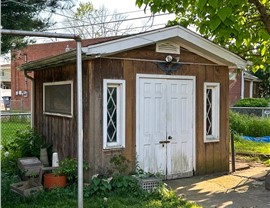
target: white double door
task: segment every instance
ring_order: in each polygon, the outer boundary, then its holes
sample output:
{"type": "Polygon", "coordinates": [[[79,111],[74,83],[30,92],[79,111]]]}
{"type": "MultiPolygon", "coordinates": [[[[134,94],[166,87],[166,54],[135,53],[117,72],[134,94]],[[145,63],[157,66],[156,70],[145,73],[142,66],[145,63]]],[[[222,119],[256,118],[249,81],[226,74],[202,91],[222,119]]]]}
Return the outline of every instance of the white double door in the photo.
{"type": "Polygon", "coordinates": [[[156,79],[140,77],[138,81],[138,91],[139,89],[137,108],[138,112],[137,129],[137,144],[136,142],[137,159],[141,168],[146,172],[157,173],[161,173],[168,179],[184,177],[188,177],[193,175],[194,161],[194,87],[194,79],[156,79]]]}

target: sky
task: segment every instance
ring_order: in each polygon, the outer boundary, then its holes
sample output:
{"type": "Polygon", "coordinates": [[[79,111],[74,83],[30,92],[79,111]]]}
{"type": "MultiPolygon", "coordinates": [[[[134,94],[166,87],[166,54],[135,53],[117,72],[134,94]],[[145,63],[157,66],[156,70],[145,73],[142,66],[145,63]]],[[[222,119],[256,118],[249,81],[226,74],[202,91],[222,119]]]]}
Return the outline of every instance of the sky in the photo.
{"type": "MultiPolygon", "coordinates": [[[[73,10],[74,12],[79,3],[82,2],[80,3],[85,3],[91,1],[95,9],[99,9],[103,4],[110,12],[111,13],[116,10],[118,14],[119,13],[127,13],[127,19],[139,18],[141,19],[131,20],[126,22],[126,24],[130,24],[134,28],[141,27],[143,25],[148,21],[148,24],[155,26],[151,29],[154,29],[164,27],[168,20],[172,20],[174,19],[174,15],[158,15],[153,19],[149,20],[148,16],[152,15],[148,9],[147,13],[144,13],[144,7],[140,8],[138,8],[135,4],[135,0],[75,0],[77,3],[73,10]],[[141,18],[143,17],[148,17],[146,18],[141,18]]],[[[64,17],[56,14],[57,15],[53,15],[53,20],[58,23],[53,27],[58,28],[64,27],[63,26],[62,21],[64,21],[64,17]]],[[[35,39],[37,43],[43,43],[55,41],[60,41],[62,40],[57,40],[45,38],[33,38],[35,39]]],[[[65,30],[50,30],[47,32],[53,32],[66,33],[69,31],[65,30]]],[[[10,62],[5,60],[2,56],[0,56],[0,64],[8,62],[10,62]]],[[[138,29],[134,29],[134,33],[139,32],[141,32],[139,28],[138,29]]],[[[67,15],[69,14],[64,14],[67,15]]]]}
{"type": "MultiPolygon", "coordinates": [[[[144,11],[144,7],[140,8],[138,8],[135,4],[135,0],[92,0],[93,8],[98,9],[103,6],[109,10],[111,15],[112,12],[124,14],[123,13],[127,16],[126,19],[132,19],[136,18],[136,20],[130,20],[125,22],[124,24],[128,24],[133,26],[131,27],[138,27],[144,25],[148,20],[148,25],[154,25],[153,29],[158,28],[164,27],[168,20],[173,20],[175,15],[171,15],[157,14],[153,20],[153,18],[149,20],[149,16],[151,16],[150,10],[148,9],[146,14],[144,11]]],[[[63,26],[60,22],[64,20],[64,17],[62,17],[58,15],[54,15],[54,20],[55,18],[58,22],[55,26],[55,28],[62,28],[63,26]]],[[[91,0],[77,0],[77,5],[71,10],[75,11],[79,4],[80,3],[86,3],[90,1],[91,0]]],[[[68,16],[72,15],[69,13],[70,14],[65,14],[68,16]]],[[[60,31],[65,33],[65,30],[60,31]]],[[[136,32],[140,32],[142,31],[138,31],[136,32]]]]}

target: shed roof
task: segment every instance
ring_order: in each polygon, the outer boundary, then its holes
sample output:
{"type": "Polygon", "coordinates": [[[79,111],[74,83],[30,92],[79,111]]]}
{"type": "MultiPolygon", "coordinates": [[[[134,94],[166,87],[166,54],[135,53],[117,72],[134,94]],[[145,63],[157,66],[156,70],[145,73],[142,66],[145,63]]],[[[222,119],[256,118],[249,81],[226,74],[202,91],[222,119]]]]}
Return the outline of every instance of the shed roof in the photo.
{"type": "Polygon", "coordinates": [[[248,81],[261,82],[263,81],[257,77],[256,76],[251,74],[250,72],[246,71],[244,71],[244,80],[248,81]]]}
{"type": "MultiPolygon", "coordinates": [[[[91,45],[82,48],[83,53],[85,58],[87,57],[91,59],[99,57],[104,57],[130,50],[154,44],[161,41],[168,40],[172,41],[189,50],[217,64],[222,65],[233,67],[241,68],[245,68],[247,64],[246,60],[233,53],[222,47],[206,39],[194,32],[190,30],[180,26],[173,26],[146,32],[122,37],[117,39],[111,40],[93,45],[91,45]]],[[[39,60],[32,62],[27,63],[18,68],[21,70],[34,71],[40,69],[46,68],[53,65],[57,65],[65,63],[66,54],[65,53],[56,57],[48,58],[41,61],[39,60]]],[[[69,59],[66,59],[68,62],[76,60],[76,53],[69,53],[69,59]]],[[[180,57],[181,60],[181,54],[180,57]]]]}

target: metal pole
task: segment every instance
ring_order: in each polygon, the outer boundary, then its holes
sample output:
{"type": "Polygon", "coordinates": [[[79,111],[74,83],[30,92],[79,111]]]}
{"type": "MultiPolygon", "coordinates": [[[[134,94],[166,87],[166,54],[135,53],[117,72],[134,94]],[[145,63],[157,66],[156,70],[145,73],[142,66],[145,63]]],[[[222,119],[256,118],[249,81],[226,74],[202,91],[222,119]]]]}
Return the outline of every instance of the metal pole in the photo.
{"type": "Polygon", "coordinates": [[[82,114],[83,116],[82,107],[82,73],[81,44],[81,40],[77,39],[77,88],[77,111],[78,109],[77,117],[77,121],[78,127],[77,128],[78,134],[77,132],[78,138],[78,208],[83,208],[83,119],[82,114]]]}
{"type": "Polygon", "coordinates": [[[58,38],[75,39],[80,39],[80,36],[73,34],[54,33],[43,32],[25,31],[21,30],[17,30],[1,29],[1,34],[11,35],[22,36],[28,36],[43,37],[58,38]]]}
{"type": "MultiPolygon", "coordinates": [[[[79,35],[71,34],[52,33],[44,32],[40,32],[26,31],[16,30],[0,29],[1,35],[5,34],[7,35],[26,36],[47,37],[61,38],[72,39],[76,40],[77,46],[77,96],[78,120],[77,118],[78,126],[77,134],[78,140],[78,208],[83,208],[83,125],[82,98],[82,66],[81,45],[81,39],[79,35]]],[[[10,106],[10,111],[11,109],[11,104],[10,106]]]]}

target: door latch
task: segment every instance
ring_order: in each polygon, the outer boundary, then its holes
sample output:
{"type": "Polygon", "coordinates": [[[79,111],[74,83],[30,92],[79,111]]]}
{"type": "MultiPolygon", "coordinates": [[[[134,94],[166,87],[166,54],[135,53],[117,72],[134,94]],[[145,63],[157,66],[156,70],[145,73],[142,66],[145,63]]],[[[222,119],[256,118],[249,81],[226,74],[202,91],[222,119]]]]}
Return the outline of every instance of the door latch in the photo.
{"type": "Polygon", "coordinates": [[[159,141],[160,144],[163,144],[170,143],[170,141],[165,141],[167,140],[163,141],[159,141]]]}
{"type": "Polygon", "coordinates": [[[169,143],[171,142],[169,141],[165,141],[167,140],[163,141],[159,141],[160,145],[161,143],[163,148],[164,146],[164,144],[169,143]]]}

